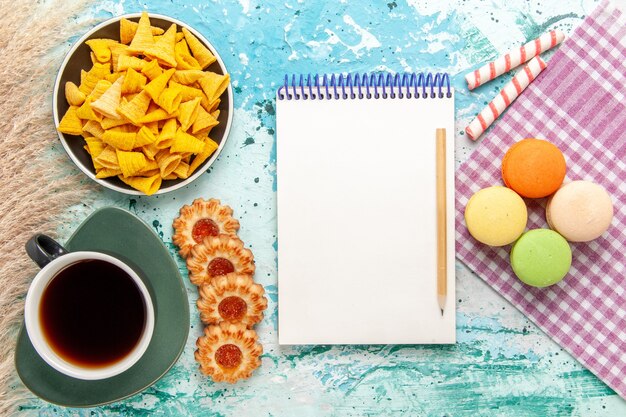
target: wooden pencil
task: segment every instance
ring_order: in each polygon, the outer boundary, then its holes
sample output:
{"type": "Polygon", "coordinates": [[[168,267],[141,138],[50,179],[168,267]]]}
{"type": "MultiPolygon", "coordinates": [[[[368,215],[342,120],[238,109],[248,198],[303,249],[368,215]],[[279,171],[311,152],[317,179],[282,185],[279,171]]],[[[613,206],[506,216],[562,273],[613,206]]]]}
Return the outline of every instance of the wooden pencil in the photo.
{"type": "Polygon", "coordinates": [[[436,183],[437,205],[437,290],[438,304],[441,310],[442,317],[443,316],[447,295],[447,222],[446,216],[447,212],[446,201],[446,130],[439,127],[436,131],[436,183]]]}

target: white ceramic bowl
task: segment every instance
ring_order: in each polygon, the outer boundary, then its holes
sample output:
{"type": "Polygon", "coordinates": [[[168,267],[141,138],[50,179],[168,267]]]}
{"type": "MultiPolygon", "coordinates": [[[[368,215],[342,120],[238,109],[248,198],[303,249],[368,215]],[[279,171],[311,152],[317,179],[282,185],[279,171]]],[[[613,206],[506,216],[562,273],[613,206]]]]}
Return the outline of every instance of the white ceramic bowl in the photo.
{"type": "MultiPolygon", "coordinates": [[[[64,59],[55,81],[53,97],[53,115],[56,128],[60,120],[65,113],[69,106],[65,98],[64,88],[66,81],[73,81],[76,85],[80,84],[80,69],[88,70],[91,66],[90,49],[84,42],[90,39],[106,38],[119,40],[119,21],[123,18],[134,21],[138,21],[141,14],[135,13],[115,17],[99,24],[77,40],[64,59]]],[[[162,186],[155,194],[161,194],[178,189],[192,182],[206,171],[216,159],[223,148],[230,130],[233,112],[233,96],[232,89],[229,83],[227,90],[221,97],[219,123],[211,132],[211,139],[218,143],[218,149],[189,178],[163,181],[162,186]]],[[[98,180],[89,155],[83,148],[85,144],[83,137],[68,135],[58,132],[61,143],[69,156],[79,169],[91,179],[108,188],[122,193],[134,195],[145,195],[141,192],[134,189],[115,177],[98,180]]],[[[197,31],[185,23],[164,15],[150,14],[151,25],[167,29],[173,23],[177,24],[179,30],[184,27],[194,34],[215,56],[217,60],[206,69],[221,74],[227,73],[224,63],[212,44],[197,31]]]]}

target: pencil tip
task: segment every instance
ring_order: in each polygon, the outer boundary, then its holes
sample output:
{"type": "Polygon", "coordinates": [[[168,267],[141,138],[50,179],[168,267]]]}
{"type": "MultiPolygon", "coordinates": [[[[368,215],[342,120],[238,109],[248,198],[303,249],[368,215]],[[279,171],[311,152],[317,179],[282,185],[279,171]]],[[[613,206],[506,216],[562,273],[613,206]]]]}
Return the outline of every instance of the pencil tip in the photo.
{"type": "Polygon", "coordinates": [[[443,318],[444,315],[444,311],[445,310],[441,309],[441,314],[443,318]]]}

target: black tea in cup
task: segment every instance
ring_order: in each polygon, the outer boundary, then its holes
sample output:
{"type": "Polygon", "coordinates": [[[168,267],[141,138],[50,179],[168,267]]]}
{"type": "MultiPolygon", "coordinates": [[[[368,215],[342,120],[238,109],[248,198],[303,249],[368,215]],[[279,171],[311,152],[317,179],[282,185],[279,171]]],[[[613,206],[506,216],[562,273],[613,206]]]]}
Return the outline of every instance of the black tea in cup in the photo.
{"type": "Polygon", "coordinates": [[[77,366],[89,368],[105,367],[120,361],[135,348],[142,336],[146,322],[146,307],[141,293],[131,276],[119,267],[103,260],[93,259],[80,261],[69,265],[57,273],[44,290],[39,307],[40,321],[45,339],[57,354],[65,360],[77,366]]]}

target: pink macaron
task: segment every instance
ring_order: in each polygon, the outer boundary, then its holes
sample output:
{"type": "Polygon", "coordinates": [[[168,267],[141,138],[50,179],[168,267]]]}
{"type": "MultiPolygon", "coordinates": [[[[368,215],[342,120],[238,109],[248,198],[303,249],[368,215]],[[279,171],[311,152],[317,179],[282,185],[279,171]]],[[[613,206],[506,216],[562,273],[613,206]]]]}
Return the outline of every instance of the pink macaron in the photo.
{"type": "Polygon", "coordinates": [[[613,205],[610,196],[602,186],[589,181],[574,181],[564,185],[551,197],[546,207],[546,218],[550,227],[559,233],[570,242],[585,242],[593,240],[602,235],[610,226],[613,216],[613,205]]]}

